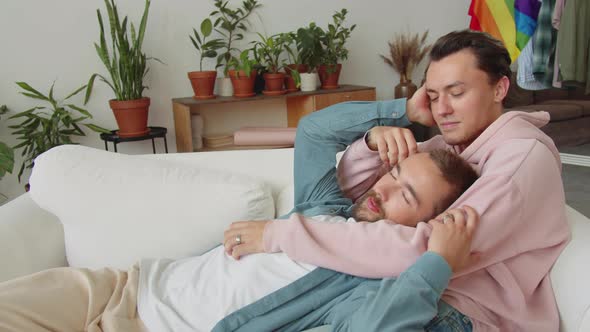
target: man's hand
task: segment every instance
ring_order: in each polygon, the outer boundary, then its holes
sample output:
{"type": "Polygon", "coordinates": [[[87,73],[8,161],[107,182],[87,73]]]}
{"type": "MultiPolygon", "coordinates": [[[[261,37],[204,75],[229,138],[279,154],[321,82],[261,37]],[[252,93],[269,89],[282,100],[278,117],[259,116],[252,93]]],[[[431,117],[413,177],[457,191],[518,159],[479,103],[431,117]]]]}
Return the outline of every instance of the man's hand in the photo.
{"type": "Polygon", "coordinates": [[[418,89],[411,98],[407,100],[406,109],[406,113],[409,120],[414,123],[419,123],[425,126],[430,127],[434,126],[435,123],[430,106],[430,99],[427,94],[425,86],[424,85],[418,89]]]}
{"type": "Polygon", "coordinates": [[[374,127],[368,132],[367,139],[367,144],[370,149],[374,151],[378,151],[381,159],[387,165],[391,166],[395,165],[414,153],[417,153],[417,144],[413,135],[409,129],[396,127],[382,126],[374,127]]]}
{"type": "Polygon", "coordinates": [[[265,225],[271,221],[241,221],[232,223],[229,228],[224,231],[224,245],[226,253],[230,255],[237,260],[242,256],[255,253],[260,253],[264,252],[263,236],[265,225]]]}
{"type": "Polygon", "coordinates": [[[445,212],[429,222],[433,229],[428,242],[428,250],[436,253],[443,257],[449,265],[454,273],[455,272],[475,262],[479,258],[479,254],[471,254],[471,243],[473,235],[479,219],[477,212],[472,208],[467,205],[462,208],[452,209],[445,212]]]}

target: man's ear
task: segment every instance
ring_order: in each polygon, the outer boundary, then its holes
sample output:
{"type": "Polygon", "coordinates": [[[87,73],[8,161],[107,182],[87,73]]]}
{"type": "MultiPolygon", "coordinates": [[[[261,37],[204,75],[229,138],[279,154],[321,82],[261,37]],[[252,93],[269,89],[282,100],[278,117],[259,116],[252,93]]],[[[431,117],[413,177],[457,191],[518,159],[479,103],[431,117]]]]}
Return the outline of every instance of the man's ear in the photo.
{"type": "Polygon", "coordinates": [[[501,103],[503,101],[507,94],[510,86],[510,81],[508,77],[504,76],[496,83],[494,94],[494,101],[497,102],[501,103]]]}

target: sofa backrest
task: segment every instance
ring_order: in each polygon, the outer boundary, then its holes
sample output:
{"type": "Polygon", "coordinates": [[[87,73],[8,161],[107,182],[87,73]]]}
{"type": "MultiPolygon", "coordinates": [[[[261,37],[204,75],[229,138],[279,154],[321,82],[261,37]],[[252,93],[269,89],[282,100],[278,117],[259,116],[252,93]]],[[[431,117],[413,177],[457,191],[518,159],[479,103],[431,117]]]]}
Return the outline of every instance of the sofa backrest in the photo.
{"type": "Polygon", "coordinates": [[[293,173],[293,148],[284,148],[282,149],[246,150],[203,152],[168,154],[144,155],[140,157],[149,158],[164,159],[199,166],[226,171],[229,171],[254,177],[262,180],[271,186],[274,198],[287,186],[292,183],[293,173]]]}
{"type": "Polygon", "coordinates": [[[516,81],[516,73],[513,73],[510,82],[510,87],[507,95],[504,101],[504,108],[514,108],[520,106],[535,104],[550,100],[590,100],[590,95],[586,95],[584,92],[584,88],[580,87],[557,88],[553,88],[542,90],[532,91],[534,90],[526,90],[519,87],[516,81]]]}

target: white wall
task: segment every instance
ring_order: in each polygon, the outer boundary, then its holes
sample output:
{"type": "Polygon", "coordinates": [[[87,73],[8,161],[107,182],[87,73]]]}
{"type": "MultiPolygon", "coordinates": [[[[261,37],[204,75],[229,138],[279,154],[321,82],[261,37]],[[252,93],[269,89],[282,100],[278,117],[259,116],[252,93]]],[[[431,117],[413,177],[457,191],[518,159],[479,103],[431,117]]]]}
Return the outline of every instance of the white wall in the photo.
{"type": "MultiPolygon", "coordinates": [[[[0,5],[0,104],[5,104],[15,113],[35,105],[34,101],[18,94],[18,88],[14,82],[25,81],[43,92],[47,92],[52,82],[56,80],[55,94],[62,96],[85,83],[93,72],[106,73],[95,52],[93,44],[99,37],[96,9],[100,8],[105,16],[104,3],[99,0],[56,0],[50,1],[21,0],[17,1],[3,1],[0,5]]],[[[441,1],[432,0],[395,1],[391,0],[261,0],[263,6],[252,19],[253,31],[269,34],[293,30],[314,20],[319,26],[326,26],[335,10],[345,8],[349,9],[348,22],[358,24],[348,44],[350,58],[344,65],[341,83],[376,86],[378,100],[393,97],[393,87],[400,79],[377,55],[387,52],[387,42],[395,32],[405,30],[422,33],[426,29],[430,30],[430,43],[447,32],[468,27],[468,0],[441,1]]],[[[198,59],[187,35],[214,9],[212,0],[152,0],[144,48],[148,55],[161,59],[166,65],[151,62],[146,94],[152,101],[149,124],[169,128],[168,144],[171,151],[175,151],[175,138],[171,102],[171,98],[191,96],[192,92],[186,72],[198,69],[198,59]]],[[[212,115],[216,123],[205,123],[207,133],[230,131],[241,124],[250,125],[286,125],[285,104],[279,100],[213,106],[204,110],[212,115]]],[[[106,85],[97,81],[92,99],[87,107],[94,116],[94,123],[109,128],[116,128],[116,123],[107,102],[114,95],[106,85]]],[[[138,23],[145,3],[140,0],[118,0],[119,11],[138,23]]],[[[23,192],[23,184],[19,184],[14,173],[0,181],[0,192],[12,199],[23,192]]],[[[151,153],[151,144],[146,141],[120,144],[119,152],[134,154],[151,153]]],[[[13,145],[17,142],[7,128],[7,122],[4,116],[0,124],[0,140],[13,145]]],[[[85,145],[103,149],[104,145],[95,133],[89,132],[79,142],[85,145]]],[[[424,64],[415,71],[414,82],[421,82],[424,64]]],[[[14,168],[20,167],[20,157],[14,168]]],[[[240,1],[230,0],[235,5],[240,1]]],[[[81,104],[81,98],[74,101],[81,104]]]]}

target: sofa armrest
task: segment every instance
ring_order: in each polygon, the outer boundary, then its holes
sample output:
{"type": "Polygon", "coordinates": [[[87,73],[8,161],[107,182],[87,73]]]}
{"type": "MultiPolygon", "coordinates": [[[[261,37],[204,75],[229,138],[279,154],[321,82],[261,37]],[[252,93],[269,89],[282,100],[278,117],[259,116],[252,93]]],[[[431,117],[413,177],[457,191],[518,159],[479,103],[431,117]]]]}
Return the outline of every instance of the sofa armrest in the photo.
{"type": "Polygon", "coordinates": [[[590,286],[587,281],[588,276],[590,273],[590,267],[587,256],[590,251],[590,220],[579,212],[568,206],[566,209],[566,213],[571,229],[572,237],[570,241],[555,263],[550,273],[551,281],[555,295],[561,319],[561,326],[560,331],[565,332],[573,332],[590,331],[590,286]]]}
{"type": "Polygon", "coordinates": [[[1,206],[0,211],[0,282],[54,267],[67,266],[65,254],[63,229],[61,224],[55,216],[37,206],[27,193],[1,206]]]}

